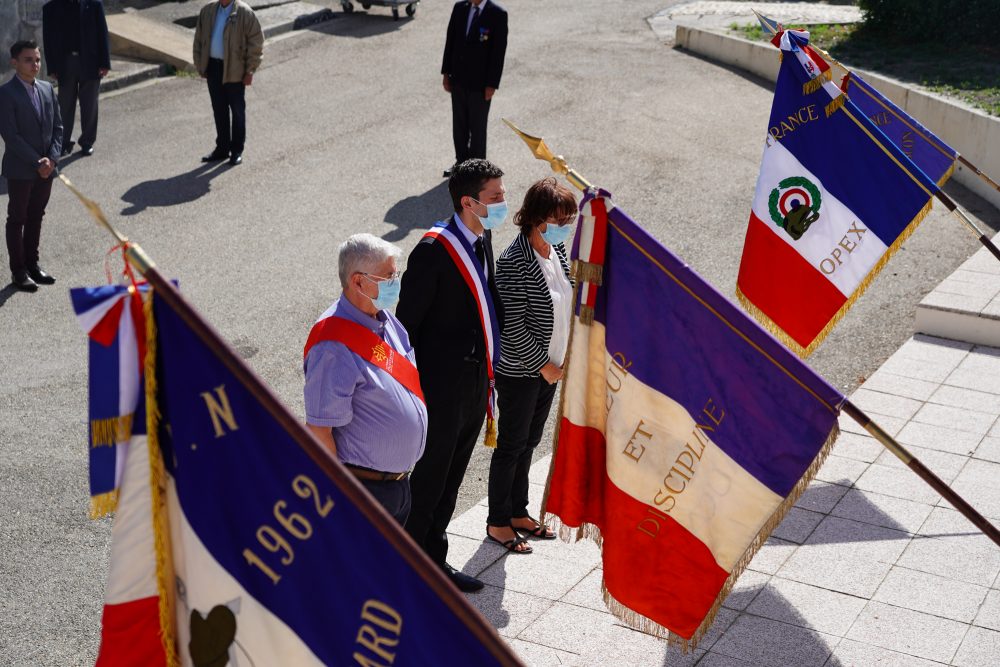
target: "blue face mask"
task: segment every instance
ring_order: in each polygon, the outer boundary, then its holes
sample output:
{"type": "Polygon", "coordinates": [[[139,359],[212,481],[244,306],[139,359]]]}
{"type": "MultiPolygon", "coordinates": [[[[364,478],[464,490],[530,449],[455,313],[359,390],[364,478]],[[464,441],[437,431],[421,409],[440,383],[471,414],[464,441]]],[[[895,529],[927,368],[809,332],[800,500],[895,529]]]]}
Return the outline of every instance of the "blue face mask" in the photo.
{"type": "Polygon", "coordinates": [[[363,274],[369,280],[376,283],[378,287],[378,294],[376,298],[369,297],[372,301],[375,308],[379,310],[387,310],[395,306],[399,299],[401,287],[401,279],[397,277],[389,280],[376,281],[369,277],[368,274],[363,274]]]}
{"type": "Polygon", "coordinates": [[[478,216],[484,228],[488,230],[496,228],[504,222],[508,213],[508,206],[505,201],[492,204],[484,204],[473,198],[473,200],[485,206],[487,210],[487,217],[478,216]]]}
{"type": "Polygon", "coordinates": [[[562,243],[571,237],[574,227],[570,224],[560,226],[549,223],[546,230],[540,233],[542,237],[549,245],[554,245],[562,243]]]}

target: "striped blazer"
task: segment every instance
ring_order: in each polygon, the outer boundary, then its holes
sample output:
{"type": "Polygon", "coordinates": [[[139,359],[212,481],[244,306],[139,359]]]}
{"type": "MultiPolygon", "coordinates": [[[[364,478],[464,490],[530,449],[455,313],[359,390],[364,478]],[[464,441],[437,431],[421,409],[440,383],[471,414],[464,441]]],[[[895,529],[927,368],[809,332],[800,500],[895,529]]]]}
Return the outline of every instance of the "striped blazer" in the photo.
{"type": "MultiPolygon", "coordinates": [[[[495,370],[499,374],[510,377],[537,377],[542,366],[549,361],[548,350],[553,328],[553,306],[548,287],[533,250],[527,237],[519,233],[496,261],[496,282],[505,312],[504,326],[501,330],[501,358],[495,370]]],[[[553,246],[565,274],[569,278],[569,267],[565,246],[561,243],[553,246]]]]}

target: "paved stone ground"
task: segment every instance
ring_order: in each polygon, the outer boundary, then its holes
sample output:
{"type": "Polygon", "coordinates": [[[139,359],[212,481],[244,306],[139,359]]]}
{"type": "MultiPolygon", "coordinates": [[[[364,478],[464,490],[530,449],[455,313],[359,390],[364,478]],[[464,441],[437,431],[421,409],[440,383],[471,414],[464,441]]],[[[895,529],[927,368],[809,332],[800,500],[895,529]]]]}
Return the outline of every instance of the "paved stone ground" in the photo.
{"type": "MultiPolygon", "coordinates": [[[[383,8],[344,16],[334,1],[316,0],[338,13],[329,23],[267,43],[264,65],[248,94],[249,140],[244,166],[205,168],[197,159],[210,150],[213,121],[202,81],[183,77],[161,79],[136,91],[118,91],[102,100],[100,135],[93,158],[65,160],[64,172],[102,205],[115,225],[139,242],[288,405],[301,414],[300,349],[310,323],[338,293],[332,256],[339,240],[358,229],[374,232],[410,250],[426,226],[450,208],[440,169],[451,163],[449,102],[440,87],[439,58],[451,3],[424,1],[414,20],[394,21],[383,8]]],[[[499,122],[507,115],[528,131],[541,134],[587,177],[613,190],[620,205],[724,292],[732,293],[771,100],[769,84],[663,46],[644,21],[668,4],[663,0],[631,0],[609,6],[608,0],[508,0],[512,25],[505,77],[491,111],[490,154],[508,173],[506,183],[515,209],[529,184],[549,172],[499,122]]],[[[56,187],[43,230],[42,263],[60,279],[57,286],[29,296],[0,286],[0,665],[91,665],[96,653],[110,523],[86,521],[86,346],[69,308],[66,287],[102,283],[104,253],[112,244],[67,192],[56,187]]],[[[810,362],[835,386],[851,391],[911,336],[915,304],[973,252],[977,245],[955,221],[935,210],[810,362]]],[[[484,495],[488,452],[479,447],[463,487],[459,511],[474,507],[484,495]]],[[[985,227],[1000,229],[1000,215],[957,185],[947,189],[985,227]]],[[[514,237],[509,226],[495,237],[498,250],[514,237]]],[[[548,433],[538,455],[550,450],[548,433]]],[[[0,208],[7,200],[0,183],[0,208]]]]}
{"type": "MultiPolygon", "coordinates": [[[[841,417],[842,432],[832,453],[809,488],[751,563],[724,604],[709,635],[688,656],[650,636],[631,630],[608,613],[600,596],[601,569],[599,549],[592,543],[532,542],[536,552],[528,556],[506,555],[501,547],[483,540],[487,509],[484,501],[466,512],[450,526],[454,562],[486,582],[486,590],[468,596],[530,665],[694,665],[718,667],[743,665],[804,666],[874,665],[992,667],[1000,662],[1000,549],[849,418],[841,417]]],[[[1000,525],[1000,350],[918,335],[906,342],[850,398],[989,519],[1000,525]]],[[[546,456],[532,467],[532,508],[539,509],[550,457],[546,456]]]]}
{"type": "Polygon", "coordinates": [[[676,25],[696,25],[700,28],[724,30],[734,23],[741,25],[758,24],[751,8],[768,17],[787,25],[809,23],[848,23],[860,20],[861,15],[858,7],[848,4],[830,4],[811,2],[758,2],[743,0],[693,0],[674,4],[658,12],[647,20],[664,41],[673,41],[676,25]]]}

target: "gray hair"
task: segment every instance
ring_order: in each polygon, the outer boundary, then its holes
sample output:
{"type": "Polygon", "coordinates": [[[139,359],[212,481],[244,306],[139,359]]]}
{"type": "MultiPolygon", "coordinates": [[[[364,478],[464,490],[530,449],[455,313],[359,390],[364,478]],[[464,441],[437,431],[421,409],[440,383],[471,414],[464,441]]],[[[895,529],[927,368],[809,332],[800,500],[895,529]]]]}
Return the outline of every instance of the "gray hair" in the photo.
{"type": "Polygon", "coordinates": [[[342,288],[346,290],[350,276],[357,272],[368,273],[375,271],[380,264],[390,257],[398,260],[402,255],[401,250],[394,245],[369,233],[360,233],[351,236],[338,247],[338,271],[342,288]]]}

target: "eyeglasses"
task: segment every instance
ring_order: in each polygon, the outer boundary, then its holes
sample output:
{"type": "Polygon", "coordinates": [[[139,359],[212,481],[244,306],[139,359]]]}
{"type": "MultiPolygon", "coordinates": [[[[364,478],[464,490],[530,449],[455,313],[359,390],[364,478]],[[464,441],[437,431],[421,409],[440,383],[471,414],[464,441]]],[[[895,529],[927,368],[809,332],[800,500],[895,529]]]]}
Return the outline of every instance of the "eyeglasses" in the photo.
{"type": "Polygon", "coordinates": [[[574,213],[562,219],[558,220],[554,223],[557,226],[561,227],[575,223],[577,219],[577,215],[578,214],[574,213]]]}
{"type": "Polygon", "coordinates": [[[400,279],[401,275],[400,271],[396,271],[388,277],[379,276],[377,275],[364,272],[359,272],[373,282],[390,281],[394,281],[400,279]]]}

